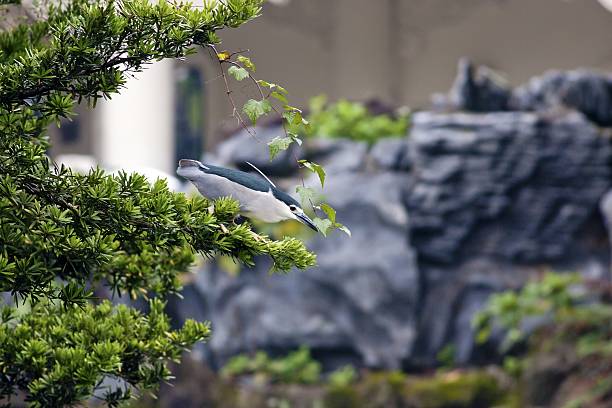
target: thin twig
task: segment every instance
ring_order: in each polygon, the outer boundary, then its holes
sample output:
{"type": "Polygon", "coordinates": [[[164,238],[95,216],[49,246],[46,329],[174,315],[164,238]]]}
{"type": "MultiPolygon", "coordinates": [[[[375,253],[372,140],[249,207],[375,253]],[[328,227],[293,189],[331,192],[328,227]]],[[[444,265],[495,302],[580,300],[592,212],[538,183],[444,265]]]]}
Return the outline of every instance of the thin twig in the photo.
{"type": "MultiPolygon", "coordinates": [[[[251,127],[247,125],[240,114],[233,98],[232,93],[227,76],[223,67],[224,63],[244,69],[240,64],[229,59],[221,60],[218,56],[218,52],[216,48],[213,44],[208,44],[209,51],[214,52],[214,57],[219,64],[220,72],[225,84],[225,90],[229,100],[233,108],[233,116],[237,117],[242,127],[252,136],[257,140],[261,142],[256,133],[251,127]]],[[[247,71],[248,77],[256,87],[263,101],[264,100],[269,100],[272,92],[272,90],[266,95],[260,83],[251,73],[247,71]]],[[[271,101],[270,104],[271,108],[281,119],[281,124],[285,137],[290,137],[285,121],[282,117],[282,114],[271,101]]],[[[300,161],[293,149],[291,153],[299,169],[301,169],[305,167],[300,161]]],[[[316,207],[310,197],[308,200],[315,215],[318,215],[316,207]]],[[[302,187],[306,188],[305,182],[302,175],[300,175],[300,179],[302,187]]],[[[241,53],[241,51],[230,53],[230,58],[235,55],[241,53]]]]}
{"type": "Polygon", "coordinates": [[[233,109],[233,114],[231,115],[236,118],[247,133],[259,140],[255,132],[251,130],[242,117],[239,112],[236,104],[232,95],[232,91],[230,87],[229,82],[222,63],[223,61],[219,59],[217,50],[213,44],[207,44],[207,46],[214,54],[214,58],[218,61],[220,72],[225,84],[225,90],[233,109]]]}

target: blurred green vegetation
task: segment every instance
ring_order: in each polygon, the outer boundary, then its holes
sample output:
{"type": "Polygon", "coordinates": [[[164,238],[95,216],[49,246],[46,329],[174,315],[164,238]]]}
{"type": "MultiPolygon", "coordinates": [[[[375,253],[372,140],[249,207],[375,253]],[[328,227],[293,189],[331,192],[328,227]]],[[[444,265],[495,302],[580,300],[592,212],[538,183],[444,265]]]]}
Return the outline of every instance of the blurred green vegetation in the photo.
{"type": "Polygon", "coordinates": [[[205,369],[200,362],[197,369],[186,366],[188,381],[194,381],[191,386],[179,381],[178,389],[166,394],[162,392],[162,406],[172,406],[172,395],[179,395],[202,406],[242,408],[286,407],[291,408],[482,408],[494,407],[505,408],[535,407],[595,408],[612,406],[612,286],[609,282],[585,280],[578,275],[549,273],[517,290],[501,292],[492,296],[485,307],[474,319],[478,341],[499,345],[500,356],[505,356],[499,366],[460,368],[454,367],[454,346],[448,345],[439,355],[443,367],[412,374],[396,371],[371,371],[346,365],[326,374],[307,348],[301,348],[282,357],[273,358],[264,352],[234,357],[221,370],[222,376],[208,370],[208,378],[195,372],[205,369]]]}
{"type": "Polygon", "coordinates": [[[407,374],[400,371],[383,371],[357,370],[348,364],[323,375],[319,363],[314,360],[307,348],[301,348],[284,357],[272,358],[264,352],[258,352],[252,356],[244,355],[233,358],[221,370],[221,375],[217,374],[198,361],[189,359],[177,367],[177,380],[174,386],[164,386],[157,400],[147,397],[132,403],[131,408],[143,408],[184,406],[187,400],[191,406],[225,408],[478,408],[498,407],[517,408],[509,379],[500,369],[493,368],[469,369],[445,369],[423,374],[407,374]]]}
{"type": "Polygon", "coordinates": [[[612,286],[609,282],[585,280],[576,274],[562,274],[548,273],[540,280],[529,283],[519,291],[509,291],[492,296],[486,308],[475,317],[474,324],[478,331],[478,337],[481,342],[487,341],[496,326],[507,331],[501,346],[503,352],[510,352],[503,364],[506,371],[517,379],[519,390],[525,404],[568,408],[612,406],[612,286]],[[528,351],[522,353],[516,353],[522,346],[528,351]]]}
{"type": "Polygon", "coordinates": [[[310,352],[307,348],[302,347],[298,350],[280,358],[270,358],[266,352],[259,351],[252,357],[243,354],[230,359],[228,363],[222,368],[221,375],[226,378],[231,378],[243,375],[253,375],[258,382],[271,383],[298,384],[312,384],[318,382],[320,378],[321,369],[321,365],[311,357],[310,352]]]}
{"type": "Polygon", "coordinates": [[[133,408],[180,406],[181,401],[189,401],[192,406],[229,408],[402,408],[461,408],[516,407],[510,403],[514,397],[501,370],[489,369],[477,369],[469,370],[447,369],[420,375],[411,375],[398,371],[381,371],[357,370],[349,365],[342,366],[329,373],[323,374],[320,365],[306,348],[301,348],[282,357],[274,358],[261,351],[251,355],[240,355],[231,359],[221,370],[221,375],[216,374],[199,362],[184,363],[180,366],[176,386],[160,391],[160,400],[144,399],[133,404],[133,408]]]}
{"type": "Polygon", "coordinates": [[[320,95],[310,99],[308,119],[310,126],[308,131],[301,127],[291,131],[295,133],[300,133],[308,137],[337,138],[342,138],[365,142],[372,144],[380,139],[390,137],[403,137],[407,134],[410,122],[410,114],[372,114],[365,104],[342,99],[334,103],[329,103],[326,95],[320,95]]]}

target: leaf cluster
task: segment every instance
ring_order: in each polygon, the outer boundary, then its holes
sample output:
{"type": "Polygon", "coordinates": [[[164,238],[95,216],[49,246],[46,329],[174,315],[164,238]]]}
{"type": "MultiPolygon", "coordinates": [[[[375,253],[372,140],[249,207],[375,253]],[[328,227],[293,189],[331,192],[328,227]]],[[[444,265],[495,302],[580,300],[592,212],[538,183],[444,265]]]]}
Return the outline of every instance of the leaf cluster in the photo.
{"type": "Polygon", "coordinates": [[[314,256],[304,250],[300,242],[290,238],[273,242],[266,237],[254,235],[247,224],[236,225],[233,221],[238,211],[238,204],[229,198],[212,202],[202,198],[187,199],[184,195],[170,192],[163,180],[151,185],[142,175],[121,173],[117,176],[106,176],[99,170],[92,170],[86,175],[75,174],[66,167],[53,171],[43,166],[37,171],[26,173],[10,164],[11,159],[6,157],[7,168],[0,164],[0,170],[5,174],[0,180],[0,242],[2,249],[0,253],[0,290],[26,297],[59,298],[68,302],[77,300],[68,298],[54,283],[55,277],[84,286],[88,282],[105,282],[117,293],[124,291],[134,296],[151,291],[161,294],[176,292],[179,288],[177,274],[187,269],[196,252],[204,255],[225,254],[251,266],[255,255],[267,254],[272,257],[275,269],[286,270],[294,266],[304,268],[314,263],[314,256]]]}
{"type": "Polygon", "coordinates": [[[261,0],[232,0],[227,2],[205,1],[202,7],[196,9],[189,3],[171,3],[162,0],[155,4],[145,0],[108,0],[100,1],[74,0],[66,5],[50,3],[48,12],[50,18],[28,25],[22,25],[0,36],[0,106],[9,108],[25,104],[42,108],[50,108],[55,116],[66,116],[70,107],[70,100],[88,99],[94,102],[101,97],[109,97],[124,86],[126,73],[138,72],[147,64],[157,60],[182,57],[195,51],[195,47],[219,42],[216,31],[225,27],[236,27],[257,16],[261,9],[261,0]]]}
{"type": "MultiPolygon", "coordinates": [[[[250,99],[242,106],[242,111],[254,126],[261,117],[273,111],[281,116],[284,135],[279,135],[268,142],[270,161],[274,160],[278,154],[289,149],[294,143],[299,146],[303,143],[300,134],[312,132],[311,124],[303,115],[302,110],[289,104],[288,91],[280,85],[255,78],[253,74],[256,70],[255,64],[248,57],[226,51],[219,52],[211,45],[219,62],[222,76],[225,80],[227,93],[234,108],[234,114],[246,130],[256,136],[242,117],[231,94],[231,90],[222,66],[229,64],[227,73],[237,81],[248,79],[254,84],[259,93],[259,99],[250,99]]],[[[313,221],[321,233],[325,236],[332,230],[337,229],[351,236],[350,230],[342,224],[336,221],[336,212],[329,204],[315,205],[318,201],[317,194],[313,188],[303,185],[295,187],[304,208],[311,207],[315,213],[313,221]],[[319,218],[316,213],[317,209],[321,210],[327,218],[319,218]]],[[[308,170],[317,176],[323,188],[325,184],[326,174],[323,165],[307,160],[300,160],[296,159],[298,166],[308,170]]]]}
{"type": "Polygon", "coordinates": [[[45,155],[50,146],[46,131],[50,124],[71,116],[75,104],[84,100],[94,105],[99,98],[108,98],[124,86],[126,77],[159,59],[182,57],[194,51],[195,46],[208,46],[218,41],[216,32],[223,27],[236,27],[260,14],[262,0],[205,1],[198,9],[188,3],[150,2],[146,0],[74,0],[70,2],[50,2],[40,14],[47,17],[0,32],[0,291],[12,294],[15,301],[32,307],[5,307],[0,325],[0,403],[19,391],[34,406],[66,406],[85,400],[109,378],[120,384],[104,397],[111,406],[129,397],[131,389],[148,389],[169,376],[166,362],[177,359],[181,351],[208,336],[208,325],[188,321],[180,330],[171,330],[160,300],[152,300],[148,317],[124,306],[114,307],[106,302],[92,307],[93,288],[105,284],[118,294],[160,299],[180,289],[178,275],[188,269],[196,254],[210,256],[221,254],[252,266],[255,256],[268,255],[273,261],[273,271],[313,266],[316,257],[297,240],[289,237],[277,242],[253,232],[248,224],[234,224],[239,205],[231,199],[212,201],[171,192],[164,181],[147,180],[139,174],[108,175],[96,168],[84,175],[56,165],[45,155]]]}
{"type": "Polygon", "coordinates": [[[153,299],[149,304],[149,314],[145,315],[124,305],[115,307],[107,300],[96,306],[88,304],[81,308],[73,307],[63,308],[46,301],[37,302],[30,312],[20,316],[13,308],[5,307],[0,311],[0,400],[10,401],[12,395],[19,390],[27,390],[26,401],[33,407],[59,407],[85,400],[94,394],[112,406],[131,398],[133,386],[145,389],[156,389],[160,379],[170,380],[170,373],[165,364],[166,360],[178,361],[182,352],[195,343],[207,339],[210,332],[208,324],[188,320],[180,330],[170,332],[170,322],[163,312],[164,303],[153,299]]]}
{"type": "Polygon", "coordinates": [[[232,221],[238,210],[237,204],[228,200],[211,203],[204,199],[189,200],[182,195],[170,192],[164,182],[158,181],[152,187],[143,176],[123,174],[111,177],[96,169],[83,176],[52,165],[45,153],[49,146],[45,131],[51,120],[68,116],[73,104],[80,98],[92,100],[117,90],[123,81],[126,72],[134,72],[153,59],[184,55],[191,45],[216,41],[215,30],[225,26],[235,26],[257,15],[259,0],[237,0],[226,3],[206,2],[202,9],[193,9],[187,4],[171,4],[164,2],[153,5],[141,0],[94,3],[78,0],[63,9],[51,7],[49,20],[40,23],[48,29],[45,44],[35,36],[27,36],[25,28],[16,29],[14,36],[21,38],[21,48],[14,45],[6,52],[8,40],[0,41],[0,50],[6,59],[0,66],[0,215],[0,273],[3,277],[0,289],[24,296],[53,296],[52,283],[56,277],[82,284],[89,280],[107,280],[113,289],[133,293],[142,288],[162,293],[177,290],[176,272],[185,269],[192,259],[193,252],[226,254],[248,264],[259,254],[271,254],[277,269],[286,270],[293,266],[304,268],[314,263],[314,256],[293,240],[274,242],[252,233],[247,225],[237,227],[232,221]]]}

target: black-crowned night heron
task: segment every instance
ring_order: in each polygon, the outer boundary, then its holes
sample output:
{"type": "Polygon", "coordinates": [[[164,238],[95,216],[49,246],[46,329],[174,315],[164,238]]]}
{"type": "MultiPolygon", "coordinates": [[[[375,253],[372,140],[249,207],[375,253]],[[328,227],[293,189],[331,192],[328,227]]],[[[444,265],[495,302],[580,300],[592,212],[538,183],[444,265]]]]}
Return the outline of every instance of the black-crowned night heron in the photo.
{"type": "Polygon", "coordinates": [[[298,202],[288,194],[278,189],[261,171],[251,164],[261,175],[262,177],[242,171],[204,164],[196,160],[181,159],[176,173],[192,182],[201,194],[210,199],[216,199],[222,197],[232,197],[240,203],[240,212],[243,216],[260,220],[264,222],[271,223],[292,219],[300,221],[314,230],[319,231],[311,219],[306,215],[298,202]]]}

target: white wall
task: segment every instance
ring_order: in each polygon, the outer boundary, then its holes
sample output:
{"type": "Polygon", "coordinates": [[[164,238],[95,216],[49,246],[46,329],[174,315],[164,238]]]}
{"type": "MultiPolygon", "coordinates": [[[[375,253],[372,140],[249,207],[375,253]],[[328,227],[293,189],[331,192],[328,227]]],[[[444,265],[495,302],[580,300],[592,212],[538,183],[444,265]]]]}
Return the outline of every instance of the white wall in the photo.
{"type": "Polygon", "coordinates": [[[143,72],[128,80],[125,89],[108,101],[100,101],[100,106],[96,107],[94,150],[94,154],[101,164],[108,167],[152,168],[173,174],[175,169],[174,156],[174,61],[166,60],[151,65],[143,72]]]}
{"type": "MultiPolygon", "coordinates": [[[[360,100],[375,97],[391,104],[427,107],[431,93],[448,91],[455,75],[457,60],[464,56],[503,72],[514,85],[548,69],[570,69],[583,66],[612,72],[612,14],[595,0],[292,0],[285,7],[266,4],[263,16],[237,29],[225,29],[220,32],[223,42],[218,49],[238,50],[249,49],[257,66],[257,77],[287,86],[292,104],[304,106],[313,95],[326,92],[333,99],[344,97],[360,100]]],[[[60,147],[57,152],[84,152],[89,149],[104,166],[150,167],[174,174],[174,87],[173,62],[165,61],[154,65],[127,83],[127,89],[110,101],[102,102],[93,116],[94,126],[87,125],[85,131],[92,140],[78,149],[74,146],[60,147]]],[[[203,68],[206,95],[203,110],[207,149],[213,148],[219,137],[218,128],[238,128],[217,67],[205,51],[189,60],[203,68]]],[[[249,84],[233,84],[234,97],[239,105],[256,94],[249,84]]]]}

